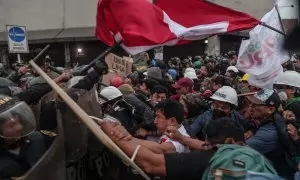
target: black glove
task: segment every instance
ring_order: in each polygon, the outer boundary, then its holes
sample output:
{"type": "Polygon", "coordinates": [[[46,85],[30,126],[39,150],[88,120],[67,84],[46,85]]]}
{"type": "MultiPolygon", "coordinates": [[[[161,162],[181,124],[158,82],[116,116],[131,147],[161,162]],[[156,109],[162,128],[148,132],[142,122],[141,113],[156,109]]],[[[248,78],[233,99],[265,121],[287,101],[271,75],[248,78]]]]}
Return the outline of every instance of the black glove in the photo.
{"type": "Polygon", "coordinates": [[[105,61],[98,61],[95,63],[94,70],[101,75],[109,73],[108,72],[108,66],[105,61]]]}

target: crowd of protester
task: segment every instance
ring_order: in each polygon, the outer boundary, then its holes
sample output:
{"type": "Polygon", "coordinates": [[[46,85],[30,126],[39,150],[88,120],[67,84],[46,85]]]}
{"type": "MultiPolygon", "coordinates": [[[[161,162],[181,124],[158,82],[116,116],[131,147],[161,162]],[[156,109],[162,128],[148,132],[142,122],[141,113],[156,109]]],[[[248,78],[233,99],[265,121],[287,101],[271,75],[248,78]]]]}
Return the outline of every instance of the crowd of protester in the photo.
{"type": "MultiPolygon", "coordinates": [[[[300,141],[299,135],[300,129],[300,76],[299,71],[300,59],[284,64],[285,72],[274,82],[274,89],[264,89],[250,85],[248,81],[249,75],[238,70],[235,66],[237,62],[237,53],[232,51],[221,57],[209,56],[201,56],[182,58],[174,57],[167,61],[155,60],[151,61],[145,72],[139,71],[134,66],[131,74],[124,76],[119,75],[112,78],[109,85],[97,85],[101,76],[109,71],[105,62],[98,61],[85,77],[72,77],[72,71],[66,71],[60,75],[51,71],[47,64],[43,65],[43,69],[55,82],[64,86],[64,90],[75,100],[80,99],[80,94],[73,91],[92,91],[95,84],[97,107],[101,112],[103,121],[97,121],[107,135],[130,157],[135,156],[134,161],[147,173],[156,178],[177,179],[213,179],[217,178],[226,179],[299,179],[300,141]],[[71,79],[73,83],[64,83],[71,79]]],[[[56,123],[51,120],[53,109],[57,108],[64,109],[65,104],[61,101],[58,107],[52,100],[43,103],[38,114],[29,108],[51,91],[51,87],[31,68],[26,65],[22,65],[9,75],[5,73],[1,73],[0,86],[0,179],[8,179],[21,176],[33,166],[45,152],[53,140],[44,130],[55,133],[56,123]],[[36,125],[37,119],[39,123],[38,129],[36,125]]]]}

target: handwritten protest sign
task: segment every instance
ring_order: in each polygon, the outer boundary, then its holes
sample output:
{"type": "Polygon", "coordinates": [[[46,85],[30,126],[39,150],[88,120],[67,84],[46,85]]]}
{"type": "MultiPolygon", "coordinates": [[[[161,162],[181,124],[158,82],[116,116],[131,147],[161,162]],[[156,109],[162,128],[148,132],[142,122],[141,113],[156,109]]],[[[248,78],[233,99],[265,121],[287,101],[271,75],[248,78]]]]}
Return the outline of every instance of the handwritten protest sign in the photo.
{"type": "Polygon", "coordinates": [[[106,56],[105,61],[107,64],[109,68],[109,73],[103,76],[103,80],[102,80],[104,83],[109,85],[112,78],[116,76],[126,77],[127,75],[131,73],[132,69],[133,59],[129,57],[120,57],[114,54],[111,53],[106,56]]]}

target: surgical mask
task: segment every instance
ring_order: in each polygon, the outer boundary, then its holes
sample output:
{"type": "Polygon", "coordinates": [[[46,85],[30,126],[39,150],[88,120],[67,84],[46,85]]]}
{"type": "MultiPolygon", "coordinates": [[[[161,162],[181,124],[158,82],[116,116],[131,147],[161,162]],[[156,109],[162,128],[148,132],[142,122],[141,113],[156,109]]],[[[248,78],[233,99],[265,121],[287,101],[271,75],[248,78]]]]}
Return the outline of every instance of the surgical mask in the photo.
{"type": "Polygon", "coordinates": [[[280,91],[279,93],[278,91],[278,96],[279,96],[281,101],[284,102],[286,102],[288,99],[288,97],[285,91],[280,91]]]}
{"type": "Polygon", "coordinates": [[[225,117],[227,117],[227,114],[223,111],[219,109],[213,109],[213,120],[225,117]]]}

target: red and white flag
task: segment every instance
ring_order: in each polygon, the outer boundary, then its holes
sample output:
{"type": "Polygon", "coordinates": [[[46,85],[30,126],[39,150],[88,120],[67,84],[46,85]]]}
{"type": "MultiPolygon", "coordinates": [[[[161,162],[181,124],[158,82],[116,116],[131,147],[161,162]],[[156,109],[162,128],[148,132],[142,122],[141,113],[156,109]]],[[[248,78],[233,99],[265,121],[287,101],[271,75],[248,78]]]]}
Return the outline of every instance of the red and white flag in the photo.
{"type": "Polygon", "coordinates": [[[157,0],[155,5],[145,0],[99,0],[98,5],[97,17],[96,34],[97,38],[110,46],[117,42],[122,40],[122,46],[127,52],[133,55],[161,45],[173,45],[187,43],[193,40],[197,40],[206,38],[212,35],[228,32],[237,31],[251,28],[260,23],[259,21],[249,15],[210,3],[203,0],[157,0]]]}

